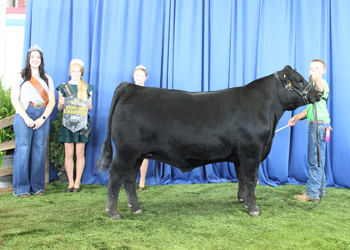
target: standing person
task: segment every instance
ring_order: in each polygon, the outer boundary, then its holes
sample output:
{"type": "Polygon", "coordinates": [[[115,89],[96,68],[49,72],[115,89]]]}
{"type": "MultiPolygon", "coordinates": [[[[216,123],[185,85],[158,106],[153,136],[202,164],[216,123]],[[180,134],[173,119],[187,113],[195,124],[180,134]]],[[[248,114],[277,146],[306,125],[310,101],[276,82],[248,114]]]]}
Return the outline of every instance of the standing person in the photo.
{"type": "Polygon", "coordinates": [[[24,198],[29,197],[31,193],[37,195],[45,195],[45,169],[47,140],[49,131],[50,123],[49,117],[55,105],[55,97],[53,81],[49,75],[45,74],[43,54],[41,48],[37,45],[33,45],[28,51],[26,58],[26,63],[25,67],[18,75],[12,86],[11,101],[16,111],[16,113],[13,124],[15,135],[15,146],[13,170],[13,181],[14,195],[24,198]]]}
{"type": "MultiPolygon", "coordinates": [[[[145,82],[147,78],[148,78],[146,69],[144,66],[140,65],[136,67],[133,73],[133,75],[134,81],[136,85],[145,86],[145,82]]],[[[148,166],[148,159],[144,159],[141,165],[140,169],[141,175],[140,174],[139,188],[137,188],[141,191],[146,189],[145,179],[146,177],[148,166]]]]}
{"type": "MultiPolygon", "coordinates": [[[[66,187],[65,192],[80,192],[81,188],[81,179],[82,175],[85,165],[85,157],[84,152],[85,148],[85,144],[91,140],[91,132],[87,138],[84,134],[80,134],[80,131],[73,133],[68,129],[61,124],[59,132],[59,142],[64,142],[65,148],[65,167],[69,183],[67,189],[66,187]],[[75,182],[73,178],[74,161],[73,163],[74,148],[75,144],[76,164],[76,177],[75,182]]],[[[78,59],[75,59],[70,62],[69,73],[72,79],[68,82],[79,99],[89,99],[89,105],[88,110],[90,111],[92,108],[92,91],[94,88],[94,86],[86,83],[82,78],[84,74],[84,65],[82,61],[78,59]]],[[[58,110],[62,111],[64,107],[64,97],[68,96],[64,92],[62,85],[61,85],[56,88],[59,92],[58,110]]]]}
{"type": "MultiPolygon", "coordinates": [[[[315,136],[315,122],[313,114],[313,104],[308,104],[307,109],[291,118],[288,123],[290,126],[294,126],[297,121],[307,118],[309,123],[308,134],[308,161],[310,166],[309,171],[309,177],[307,181],[307,187],[306,191],[302,191],[300,195],[295,195],[294,198],[303,201],[315,201],[319,200],[320,195],[325,196],[325,182],[322,188],[322,193],[321,195],[322,173],[322,167],[318,167],[317,152],[317,146],[315,136]]],[[[329,95],[329,84],[321,77],[326,73],[325,64],[323,61],[316,59],[311,62],[309,75],[312,75],[312,81],[318,91],[322,92],[322,99],[314,105],[317,105],[318,129],[318,139],[321,157],[324,165],[325,162],[325,149],[326,145],[325,138],[326,128],[330,128],[330,117],[326,105],[329,95]]]]}

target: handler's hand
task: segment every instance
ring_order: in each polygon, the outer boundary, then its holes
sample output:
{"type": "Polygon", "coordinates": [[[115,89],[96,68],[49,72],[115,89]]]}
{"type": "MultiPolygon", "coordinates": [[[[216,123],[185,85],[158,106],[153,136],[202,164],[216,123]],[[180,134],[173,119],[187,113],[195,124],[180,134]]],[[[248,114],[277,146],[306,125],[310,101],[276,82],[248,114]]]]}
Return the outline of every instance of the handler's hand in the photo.
{"type": "Polygon", "coordinates": [[[294,126],[298,120],[297,119],[294,115],[289,121],[288,124],[290,126],[294,126]]]}
{"type": "Polygon", "coordinates": [[[315,74],[315,73],[311,75],[312,77],[312,81],[315,82],[318,80],[320,80],[322,77],[323,76],[319,74],[315,74]]]}
{"type": "Polygon", "coordinates": [[[33,129],[33,130],[37,129],[41,128],[39,127],[46,121],[41,117],[40,117],[34,121],[34,125],[35,125],[33,129]]]}

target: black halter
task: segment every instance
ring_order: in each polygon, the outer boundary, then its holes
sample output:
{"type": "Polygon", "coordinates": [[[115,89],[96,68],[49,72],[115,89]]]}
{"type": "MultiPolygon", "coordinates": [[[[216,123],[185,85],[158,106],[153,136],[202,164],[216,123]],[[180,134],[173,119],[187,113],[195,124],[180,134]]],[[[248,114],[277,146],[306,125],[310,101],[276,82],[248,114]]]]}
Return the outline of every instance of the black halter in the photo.
{"type": "MultiPolygon", "coordinates": [[[[307,98],[307,95],[311,88],[312,88],[312,84],[310,80],[309,83],[301,92],[297,89],[293,87],[289,81],[284,87],[289,91],[293,90],[294,91],[300,95],[302,97],[306,104],[308,104],[310,103],[307,98]]],[[[274,75],[278,81],[282,83],[282,82],[279,78],[277,72],[273,74],[274,75]]]]}

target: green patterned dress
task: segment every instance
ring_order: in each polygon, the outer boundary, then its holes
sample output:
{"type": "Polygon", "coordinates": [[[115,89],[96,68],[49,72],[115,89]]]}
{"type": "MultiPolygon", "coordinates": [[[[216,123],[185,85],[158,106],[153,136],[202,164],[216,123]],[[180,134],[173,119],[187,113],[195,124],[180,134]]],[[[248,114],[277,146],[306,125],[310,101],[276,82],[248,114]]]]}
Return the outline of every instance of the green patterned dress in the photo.
{"type": "MultiPolygon", "coordinates": [[[[68,129],[61,124],[59,132],[59,142],[71,143],[72,142],[76,143],[77,142],[81,142],[85,143],[90,141],[91,133],[91,131],[87,139],[85,136],[86,135],[80,135],[80,131],[73,133],[68,129]]],[[[87,83],[88,87],[87,90],[88,98],[90,98],[90,93],[94,88],[95,86],[88,84],[87,83]]],[[[61,85],[56,88],[56,89],[61,92],[62,96],[65,97],[66,97],[66,95],[62,87],[62,85],[61,85]]],[[[77,85],[73,84],[70,85],[74,91],[76,95],[78,90],[77,88],[77,85]]]]}

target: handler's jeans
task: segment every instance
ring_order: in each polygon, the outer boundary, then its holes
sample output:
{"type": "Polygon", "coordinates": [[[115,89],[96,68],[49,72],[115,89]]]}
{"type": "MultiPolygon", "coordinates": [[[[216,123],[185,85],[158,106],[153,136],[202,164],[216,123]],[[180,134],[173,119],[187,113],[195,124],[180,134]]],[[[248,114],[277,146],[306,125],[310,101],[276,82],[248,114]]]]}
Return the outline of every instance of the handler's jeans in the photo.
{"type": "MultiPolygon", "coordinates": [[[[14,192],[12,193],[16,196],[23,194],[37,193],[44,190],[45,186],[45,169],[46,151],[47,141],[50,123],[50,119],[48,117],[38,130],[34,130],[27,126],[23,118],[17,113],[14,120],[15,145],[13,172],[13,186],[14,192]]],[[[40,117],[41,117],[46,107],[45,106],[39,109],[29,106],[26,111],[29,117],[34,121],[40,117]]]]}
{"type": "MultiPolygon", "coordinates": [[[[321,162],[320,163],[320,167],[318,167],[317,152],[317,146],[315,138],[315,124],[310,124],[308,131],[308,161],[310,166],[309,171],[309,179],[307,180],[307,184],[306,195],[313,199],[319,199],[322,182],[322,171],[323,173],[321,162]]],[[[322,159],[323,165],[325,165],[325,149],[326,145],[325,138],[326,135],[324,127],[329,127],[329,124],[322,123],[318,123],[318,139],[321,157],[322,159]]],[[[325,195],[325,185],[326,181],[324,179],[324,184],[322,190],[322,197],[326,196],[325,195]]],[[[324,178],[326,179],[326,175],[324,178]]]]}

